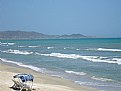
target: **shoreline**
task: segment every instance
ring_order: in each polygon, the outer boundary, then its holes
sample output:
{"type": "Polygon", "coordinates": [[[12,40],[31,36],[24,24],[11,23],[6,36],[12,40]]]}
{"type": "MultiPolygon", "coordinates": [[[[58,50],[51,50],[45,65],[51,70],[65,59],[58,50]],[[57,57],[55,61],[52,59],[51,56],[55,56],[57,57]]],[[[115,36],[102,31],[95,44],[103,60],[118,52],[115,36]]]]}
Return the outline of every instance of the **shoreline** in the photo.
{"type": "Polygon", "coordinates": [[[33,88],[37,89],[34,91],[98,91],[94,88],[91,88],[86,86],[82,86],[75,83],[71,81],[67,80],[63,78],[53,77],[46,74],[45,74],[32,70],[31,69],[18,66],[13,65],[8,63],[2,62],[0,62],[0,87],[1,87],[0,90],[4,89],[4,91],[16,91],[9,88],[11,87],[13,83],[11,79],[12,79],[13,76],[19,73],[29,73],[33,75],[35,79],[33,84],[33,88]]]}

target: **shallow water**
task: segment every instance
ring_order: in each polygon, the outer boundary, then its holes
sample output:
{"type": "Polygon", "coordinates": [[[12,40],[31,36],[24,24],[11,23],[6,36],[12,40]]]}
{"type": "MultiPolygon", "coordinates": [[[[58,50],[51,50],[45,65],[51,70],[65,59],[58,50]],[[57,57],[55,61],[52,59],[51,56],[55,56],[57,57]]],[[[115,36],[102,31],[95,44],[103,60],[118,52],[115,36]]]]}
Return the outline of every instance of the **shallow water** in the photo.
{"type": "Polygon", "coordinates": [[[96,38],[94,39],[58,39],[28,40],[1,40],[0,43],[0,59],[5,62],[13,63],[20,66],[25,67],[41,72],[46,73],[52,76],[62,77],[73,81],[78,84],[84,85],[97,88],[101,90],[108,91],[120,91],[121,87],[121,38],[109,38],[111,39],[106,38],[100,39],[96,38]]]}

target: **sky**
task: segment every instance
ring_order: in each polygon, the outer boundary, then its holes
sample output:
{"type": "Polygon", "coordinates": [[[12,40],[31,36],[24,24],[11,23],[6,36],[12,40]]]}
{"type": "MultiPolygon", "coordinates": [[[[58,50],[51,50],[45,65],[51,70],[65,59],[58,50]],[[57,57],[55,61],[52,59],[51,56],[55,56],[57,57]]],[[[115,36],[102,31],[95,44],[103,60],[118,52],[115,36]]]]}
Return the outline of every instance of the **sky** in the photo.
{"type": "Polygon", "coordinates": [[[29,31],[33,31],[42,33],[55,35],[56,34],[62,35],[63,34],[77,34],[79,33],[85,35],[92,36],[96,36],[115,37],[121,37],[121,0],[0,0],[0,31],[14,30],[29,31]]]}

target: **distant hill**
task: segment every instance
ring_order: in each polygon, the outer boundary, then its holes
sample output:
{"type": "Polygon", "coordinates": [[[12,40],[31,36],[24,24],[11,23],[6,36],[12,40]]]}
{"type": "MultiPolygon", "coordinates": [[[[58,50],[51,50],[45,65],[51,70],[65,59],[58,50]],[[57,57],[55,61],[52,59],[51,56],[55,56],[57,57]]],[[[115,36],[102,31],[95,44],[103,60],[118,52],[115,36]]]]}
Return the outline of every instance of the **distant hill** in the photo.
{"type": "Polygon", "coordinates": [[[0,34],[0,39],[65,39],[69,38],[67,39],[80,38],[86,38],[88,37],[81,34],[64,35],[48,35],[36,32],[32,32],[22,31],[1,31],[0,34]]]}
{"type": "Polygon", "coordinates": [[[56,36],[46,35],[41,33],[33,32],[19,31],[3,31],[1,32],[0,33],[0,39],[38,39],[51,38],[55,37],[56,36]]]}
{"type": "Polygon", "coordinates": [[[58,37],[60,38],[86,38],[88,37],[81,34],[72,34],[70,35],[62,35],[58,37]]]}

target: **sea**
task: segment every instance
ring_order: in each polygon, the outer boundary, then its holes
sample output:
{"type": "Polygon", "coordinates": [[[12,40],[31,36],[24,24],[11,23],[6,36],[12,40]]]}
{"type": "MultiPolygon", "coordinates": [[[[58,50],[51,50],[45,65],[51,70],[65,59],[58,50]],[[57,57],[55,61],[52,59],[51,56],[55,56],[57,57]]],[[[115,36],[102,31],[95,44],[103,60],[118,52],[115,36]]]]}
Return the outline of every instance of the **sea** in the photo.
{"type": "Polygon", "coordinates": [[[50,75],[50,76],[62,78],[75,82],[77,84],[81,85],[95,88],[101,91],[121,91],[121,38],[83,38],[81,39],[48,39],[20,40],[0,40],[0,62],[5,62],[9,64],[14,64],[14,65],[31,69],[41,73],[50,75]]]}

